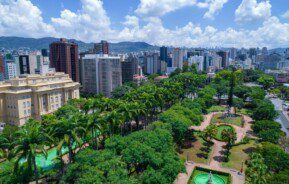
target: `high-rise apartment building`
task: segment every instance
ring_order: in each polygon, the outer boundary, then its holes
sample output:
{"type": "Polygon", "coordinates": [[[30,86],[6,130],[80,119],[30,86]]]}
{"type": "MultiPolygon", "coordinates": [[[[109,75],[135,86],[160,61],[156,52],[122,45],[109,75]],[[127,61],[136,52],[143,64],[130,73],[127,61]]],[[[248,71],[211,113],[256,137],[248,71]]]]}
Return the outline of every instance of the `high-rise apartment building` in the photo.
{"type": "Polygon", "coordinates": [[[30,71],[30,66],[29,55],[20,55],[19,58],[19,64],[20,74],[31,74],[30,71]]]}
{"type": "Polygon", "coordinates": [[[109,54],[109,43],[107,41],[103,40],[100,41],[102,42],[94,44],[94,52],[92,53],[97,54],[109,54]]]}
{"type": "Polygon", "coordinates": [[[181,69],[183,68],[184,56],[184,52],[179,48],[175,48],[173,51],[172,63],[172,67],[180,68],[181,69]]]}
{"type": "Polygon", "coordinates": [[[17,71],[17,65],[14,60],[5,60],[5,79],[9,80],[14,78],[18,76],[17,71]]]}
{"type": "Polygon", "coordinates": [[[5,65],[3,56],[0,54],[0,81],[3,81],[5,77],[5,65]]]}
{"type": "Polygon", "coordinates": [[[79,83],[75,82],[70,79],[68,74],[60,73],[55,73],[53,74],[48,74],[44,76],[38,75],[26,75],[19,78],[15,78],[4,82],[0,82],[0,122],[8,123],[14,125],[20,126],[24,125],[29,118],[33,118],[37,120],[41,120],[41,116],[45,114],[52,113],[66,103],[70,99],[79,98],[79,83]]]}
{"type": "Polygon", "coordinates": [[[122,71],[120,57],[114,56],[102,55],[92,54],[88,54],[83,57],[81,63],[82,71],[82,81],[83,91],[89,93],[102,94],[106,96],[106,97],[110,97],[111,96],[111,92],[117,87],[122,85],[122,71]]]}
{"type": "Polygon", "coordinates": [[[167,47],[163,46],[161,47],[160,48],[160,61],[163,61],[168,62],[168,56],[167,47]]]}
{"type": "Polygon", "coordinates": [[[79,82],[79,71],[78,50],[78,45],[74,43],[69,42],[65,39],[61,38],[60,41],[54,42],[50,44],[50,67],[55,69],[56,72],[63,72],[69,74],[73,81],[79,82]]]}
{"type": "Polygon", "coordinates": [[[124,83],[128,82],[132,82],[134,76],[139,74],[138,71],[139,71],[138,68],[139,64],[138,66],[138,60],[135,56],[131,55],[129,55],[129,57],[124,60],[126,61],[121,62],[122,72],[122,82],[124,83]]]}
{"type": "Polygon", "coordinates": [[[204,57],[202,56],[201,56],[196,55],[192,56],[188,58],[188,63],[190,67],[192,64],[195,64],[197,68],[198,71],[203,71],[204,69],[204,57]]]}
{"type": "Polygon", "coordinates": [[[229,64],[228,52],[224,51],[218,51],[217,53],[221,58],[222,56],[222,61],[221,66],[224,68],[226,68],[229,64]]]}

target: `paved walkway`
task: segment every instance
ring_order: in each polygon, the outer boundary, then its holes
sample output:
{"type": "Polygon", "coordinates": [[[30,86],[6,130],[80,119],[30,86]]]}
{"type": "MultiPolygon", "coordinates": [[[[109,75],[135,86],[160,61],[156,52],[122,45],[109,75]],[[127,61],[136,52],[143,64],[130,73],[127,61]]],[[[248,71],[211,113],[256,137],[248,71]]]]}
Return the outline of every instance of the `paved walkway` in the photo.
{"type": "MultiPolygon", "coordinates": [[[[175,184],[187,184],[190,177],[194,168],[197,166],[210,169],[217,170],[229,173],[232,175],[232,183],[235,184],[244,184],[245,182],[245,178],[244,174],[239,174],[237,170],[227,168],[223,168],[221,164],[223,159],[224,147],[227,144],[221,141],[213,140],[214,144],[212,152],[210,157],[209,164],[205,164],[189,162],[186,163],[186,173],[180,173],[174,183],[175,184]]],[[[244,119],[244,127],[240,127],[235,125],[231,125],[236,129],[237,138],[236,143],[240,142],[246,135],[251,137],[251,124],[252,120],[250,117],[242,115],[244,119]]],[[[211,113],[204,116],[204,120],[200,126],[193,126],[189,129],[193,129],[203,131],[210,123],[213,116],[219,113],[211,113]]]]}

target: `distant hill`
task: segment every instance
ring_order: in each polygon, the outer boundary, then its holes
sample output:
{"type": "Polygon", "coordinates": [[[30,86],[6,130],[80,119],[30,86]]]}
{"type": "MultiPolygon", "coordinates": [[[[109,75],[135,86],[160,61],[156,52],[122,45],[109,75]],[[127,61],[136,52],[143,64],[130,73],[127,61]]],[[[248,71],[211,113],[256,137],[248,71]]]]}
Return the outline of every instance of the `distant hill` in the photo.
{"type": "MultiPolygon", "coordinates": [[[[47,37],[35,39],[35,38],[13,37],[2,37],[4,36],[0,37],[0,48],[9,49],[29,48],[32,50],[39,50],[44,48],[48,49],[49,48],[49,44],[55,41],[59,41],[59,38],[47,37]]],[[[121,42],[119,43],[110,43],[110,50],[111,52],[122,53],[135,52],[144,51],[157,50],[160,48],[156,47],[144,42],[121,42]]],[[[69,41],[73,41],[78,44],[80,52],[81,51],[85,51],[93,47],[93,43],[86,43],[81,41],[75,40],[71,40],[69,41]]]]}

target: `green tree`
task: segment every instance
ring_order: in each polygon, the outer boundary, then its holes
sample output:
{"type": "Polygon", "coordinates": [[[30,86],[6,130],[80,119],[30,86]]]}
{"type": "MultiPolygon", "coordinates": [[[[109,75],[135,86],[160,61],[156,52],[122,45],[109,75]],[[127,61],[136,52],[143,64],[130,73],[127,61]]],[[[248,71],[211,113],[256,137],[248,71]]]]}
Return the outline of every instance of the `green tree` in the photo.
{"type": "Polygon", "coordinates": [[[236,133],[234,129],[232,128],[230,129],[225,129],[221,132],[221,136],[224,141],[227,142],[227,146],[228,150],[230,149],[237,139],[236,133]]]}
{"type": "Polygon", "coordinates": [[[237,113],[237,109],[242,109],[244,107],[244,103],[243,99],[239,98],[234,98],[233,101],[233,105],[235,108],[235,113],[237,113]]]}
{"type": "Polygon", "coordinates": [[[93,113],[88,116],[88,119],[87,130],[90,130],[91,132],[92,141],[93,147],[94,145],[97,150],[98,148],[98,139],[99,135],[102,130],[101,123],[100,125],[99,119],[99,115],[100,117],[99,113],[93,113]]]}
{"type": "Polygon", "coordinates": [[[133,88],[127,85],[121,85],[123,86],[116,87],[111,93],[112,97],[116,99],[120,99],[124,97],[126,93],[131,92],[129,91],[133,90],[133,88]]]}
{"type": "Polygon", "coordinates": [[[269,101],[267,100],[263,100],[265,101],[258,101],[257,106],[253,111],[252,117],[256,120],[274,120],[278,115],[278,114],[275,109],[274,105],[269,101]]]}
{"type": "Polygon", "coordinates": [[[266,142],[264,144],[263,142],[260,148],[258,148],[257,152],[261,154],[264,159],[264,162],[267,166],[269,171],[274,172],[279,172],[283,170],[288,170],[289,168],[289,154],[284,151],[281,147],[275,144],[266,142]]]}
{"type": "Polygon", "coordinates": [[[206,128],[203,132],[203,137],[204,135],[205,140],[210,141],[215,137],[218,131],[218,129],[216,125],[214,124],[212,124],[207,127],[206,128]]]}
{"type": "Polygon", "coordinates": [[[56,116],[60,117],[59,118],[59,119],[55,125],[53,125],[54,135],[58,142],[57,149],[60,155],[62,147],[67,147],[69,151],[68,150],[69,156],[69,162],[71,163],[73,159],[73,145],[76,144],[81,145],[82,143],[81,137],[84,135],[87,124],[85,125],[81,123],[81,119],[84,117],[79,113],[79,111],[73,107],[69,106],[63,106],[56,112],[56,116]]]}
{"type": "Polygon", "coordinates": [[[30,119],[25,125],[16,132],[17,138],[13,143],[13,152],[16,157],[17,157],[16,164],[16,168],[20,167],[19,166],[19,163],[21,159],[26,159],[27,161],[28,166],[28,170],[31,171],[33,166],[36,184],[38,184],[38,180],[39,176],[36,162],[36,158],[37,154],[42,154],[47,157],[47,153],[45,148],[46,144],[47,146],[52,139],[52,138],[44,132],[42,128],[40,123],[34,120],[30,119]]]}
{"type": "Polygon", "coordinates": [[[246,171],[246,183],[255,184],[265,184],[267,183],[266,179],[267,173],[267,167],[264,162],[264,158],[260,154],[256,153],[254,153],[250,155],[250,159],[247,163],[248,167],[246,171]]]}
{"type": "Polygon", "coordinates": [[[262,85],[265,90],[266,88],[266,90],[270,88],[275,84],[275,80],[273,76],[263,74],[258,80],[258,83],[262,85]]]}

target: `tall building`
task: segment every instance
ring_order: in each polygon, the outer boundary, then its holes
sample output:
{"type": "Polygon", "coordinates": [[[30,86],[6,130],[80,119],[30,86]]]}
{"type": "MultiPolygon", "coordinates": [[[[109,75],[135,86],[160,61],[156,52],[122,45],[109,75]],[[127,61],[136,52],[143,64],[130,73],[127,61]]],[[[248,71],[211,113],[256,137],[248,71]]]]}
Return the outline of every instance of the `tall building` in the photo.
{"type": "Polygon", "coordinates": [[[48,74],[44,76],[38,75],[26,75],[19,78],[15,78],[4,82],[0,82],[0,122],[8,123],[14,125],[20,126],[24,125],[29,118],[33,118],[37,120],[41,120],[41,116],[45,114],[52,113],[66,103],[70,99],[79,98],[79,83],[72,81],[67,74],[61,73],[56,73],[52,74],[48,74]]]}
{"type": "Polygon", "coordinates": [[[5,79],[9,80],[14,78],[18,76],[17,71],[17,65],[14,60],[7,60],[9,59],[5,60],[5,79]]]}
{"type": "Polygon", "coordinates": [[[229,65],[228,52],[224,51],[218,51],[217,53],[221,58],[222,56],[222,61],[221,65],[224,69],[225,68],[229,65]]]}
{"type": "Polygon", "coordinates": [[[103,40],[100,41],[102,42],[94,44],[94,52],[92,53],[97,54],[109,54],[109,43],[107,41],[103,40]]]}
{"type": "Polygon", "coordinates": [[[19,62],[20,74],[30,74],[30,66],[29,55],[20,55],[19,58],[19,62]]]}
{"type": "Polygon", "coordinates": [[[172,67],[180,68],[181,69],[183,68],[184,56],[184,52],[179,48],[175,48],[173,51],[172,63],[172,67]]]}
{"type": "Polygon", "coordinates": [[[160,62],[158,53],[153,53],[146,56],[146,68],[145,73],[149,74],[160,73],[161,67],[161,62],[160,62]]]}
{"type": "Polygon", "coordinates": [[[122,71],[120,57],[115,57],[106,55],[88,54],[83,57],[81,62],[82,72],[82,80],[83,91],[89,93],[102,94],[106,96],[106,97],[110,97],[111,96],[111,92],[117,87],[122,85],[122,71]]]}
{"type": "Polygon", "coordinates": [[[267,47],[263,47],[261,52],[263,53],[261,54],[265,56],[269,54],[268,51],[267,47]]]}
{"type": "Polygon", "coordinates": [[[168,62],[168,56],[167,47],[163,46],[161,47],[160,48],[160,60],[163,61],[168,62]]]}
{"type": "Polygon", "coordinates": [[[232,60],[236,60],[235,59],[237,56],[237,49],[235,48],[231,48],[229,52],[229,56],[232,60]]]}
{"type": "Polygon", "coordinates": [[[50,67],[55,69],[56,72],[63,72],[67,74],[71,77],[73,81],[79,82],[79,71],[78,50],[78,45],[74,43],[69,42],[65,39],[61,38],[60,41],[54,42],[50,44],[50,67]]]}
{"type": "Polygon", "coordinates": [[[190,67],[192,64],[195,64],[197,68],[198,71],[203,71],[204,69],[204,57],[202,56],[195,55],[190,57],[189,56],[188,63],[190,67]]]}
{"type": "Polygon", "coordinates": [[[0,81],[3,81],[5,77],[5,65],[3,56],[0,54],[0,81]]]}
{"type": "Polygon", "coordinates": [[[132,55],[128,55],[130,56],[124,60],[126,61],[121,62],[122,74],[122,82],[124,83],[128,82],[132,82],[134,76],[139,74],[138,71],[139,71],[138,68],[138,61],[136,57],[132,55]]]}

